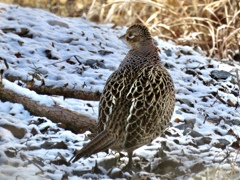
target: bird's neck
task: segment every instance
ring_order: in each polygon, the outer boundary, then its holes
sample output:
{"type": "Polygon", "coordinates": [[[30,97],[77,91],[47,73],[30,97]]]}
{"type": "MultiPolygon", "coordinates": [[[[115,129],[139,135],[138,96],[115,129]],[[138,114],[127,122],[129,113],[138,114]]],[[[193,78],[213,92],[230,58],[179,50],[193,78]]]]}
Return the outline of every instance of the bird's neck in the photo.
{"type": "Polygon", "coordinates": [[[147,56],[148,54],[152,54],[153,55],[158,54],[159,49],[156,47],[152,41],[153,40],[149,40],[149,41],[140,42],[136,44],[134,45],[136,46],[132,46],[131,51],[130,49],[129,53],[142,55],[147,56]]]}
{"type": "Polygon", "coordinates": [[[141,69],[145,66],[157,64],[161,64],[161,61],[159,56],[158,53],[159,49],[152,43],[152,44],[147,43],[149,44],[142,44],[142,46],[138,48],[132,48],[128,53],[122,62],[119,67],[119,71],[123,71],[128,74],[129,74],[130,72],[131,76],[135,76],[138,72],[140,68],[141,69]]]}

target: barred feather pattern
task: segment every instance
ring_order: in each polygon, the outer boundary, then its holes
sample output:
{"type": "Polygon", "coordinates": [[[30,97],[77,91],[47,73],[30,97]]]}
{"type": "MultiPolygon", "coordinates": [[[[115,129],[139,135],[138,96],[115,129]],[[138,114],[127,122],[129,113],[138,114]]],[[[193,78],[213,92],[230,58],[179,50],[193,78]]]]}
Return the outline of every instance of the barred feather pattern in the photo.
{"type": "Polygon", "coordinates": [[[99,102],[98,132],[98,136],[83,148],[86,153],[80,150],[80,156],[75,157],[74,161],[83,156],[89,156],[89,152],[94,153],[110,148],[117,151],[125,150],[130,153],[137,148],[141,146],[149,143],[155,138],[164,132],[168,125],[174,110],[175,100],[174,84],[170,75],[162,64],[158,53],[158,49],[154,44],[147,28],[143,25],[136,24],[130,27],[127,31],[125,38],[126,42],[130,45],[131,49],[126,56],[116,71],[108,78],[99,102]]]}

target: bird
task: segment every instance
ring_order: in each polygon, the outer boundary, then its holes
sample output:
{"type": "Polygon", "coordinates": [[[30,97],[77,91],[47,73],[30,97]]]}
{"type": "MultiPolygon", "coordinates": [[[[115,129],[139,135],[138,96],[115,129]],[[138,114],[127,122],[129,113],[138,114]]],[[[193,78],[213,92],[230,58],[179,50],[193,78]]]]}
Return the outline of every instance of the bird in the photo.
{"type": "Polygon", "coordinates": [[[99,152],[111,149],[118,152],[125,151],[128,153],[128,162],[126,166],[127,168],[131,169],[133,164],[132,159],[133,151],[142,146],[148,144],[158,136],[162,135],[169,125],[174,110],[175,102],[175,91],[172,77],[162,64],[158,53],[159,51],[158,47],[154,44],[153,39],[148,28],[142,24],[134,24],[128,28],[125,35],[123,36],[126,43],[130,46],[130,50],[120,64],[117,70],[113,72],[107,80],[100,98],[99,104],[98,125],[97,123],[98,135],[74,155],[72,157],[68,162],[75,162],[83,157],[88,157],[99,152]]]}

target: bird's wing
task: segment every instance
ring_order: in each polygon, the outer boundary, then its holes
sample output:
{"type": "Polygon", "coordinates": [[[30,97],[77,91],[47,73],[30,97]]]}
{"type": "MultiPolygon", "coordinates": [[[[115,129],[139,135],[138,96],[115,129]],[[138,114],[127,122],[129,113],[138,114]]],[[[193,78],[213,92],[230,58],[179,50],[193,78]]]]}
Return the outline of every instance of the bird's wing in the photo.
{"type": "Polygon", "coordinates": [[[125,129],[126,133],[125,140],[125,148],[132,147],[136,145],[141,146],[140,141],[143,145],[147,143],[158,135],[157,130],[161,134],[168,124],[172,114],[175,100],[174,89],[172,79],[168,72],[160,65],[151,65],[143,69],[135,80],[127,94],[126,98],[132,101],[131,106],[129,110],[129,115],[126,120],[127,124],[125,129]]]}
{"type": "Polygon", "coordinates": [[[112,113],[116,111],[116,105],[120,103],[119,102],[120,97],[122,97],[123,92],[126,87],[126,83],[129,83],[127,79],[127,77],[124,73],[124,72],[115,71],[108,79],[104,88],[102,95],[100,99],[99,106],[98,128],[99,133],[100,132],[104,130],[107,124],[109,124],[109,121],[112,121],[111,117],[114,115],[112,113]]]}

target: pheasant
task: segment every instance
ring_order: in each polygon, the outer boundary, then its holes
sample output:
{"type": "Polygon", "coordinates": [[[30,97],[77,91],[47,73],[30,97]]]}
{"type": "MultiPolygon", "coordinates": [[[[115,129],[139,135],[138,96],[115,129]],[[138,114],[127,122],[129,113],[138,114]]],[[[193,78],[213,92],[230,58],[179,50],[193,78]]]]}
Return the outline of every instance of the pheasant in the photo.
{"type": "Polygon", "coordinates": [[[117,70],[111,74],[107,81],[101,96],[99,104],[98,131],[98,135],[72,157],[70,161],[74,162],[78,160],[82,157],[86,157],[109,148],[116,151],[127,151],[129,160],[126,167],[132,168],[132,157],[133,151],[139,147],[149,143],[164,132],[168,125],[174,110],[175,102],[175,96],[173,80],[168,72],[161,63],[161,60],[158,54],[159,49],[155,46],[150,33],[146,26],[139,24],[135,24],[128,28],[128,29],[124,36],[125,40],[130,47],[131,48],[117,70]]]}

